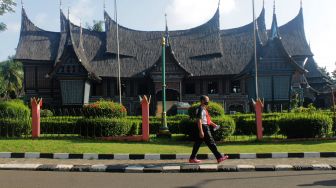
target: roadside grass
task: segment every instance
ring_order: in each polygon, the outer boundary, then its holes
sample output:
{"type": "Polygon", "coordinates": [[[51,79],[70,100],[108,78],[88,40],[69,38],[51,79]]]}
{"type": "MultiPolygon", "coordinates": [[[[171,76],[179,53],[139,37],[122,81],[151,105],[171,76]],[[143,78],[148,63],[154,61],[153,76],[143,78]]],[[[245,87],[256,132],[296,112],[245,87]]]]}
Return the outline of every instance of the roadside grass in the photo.
{"type": "MultiPolygon", "coordinates": [[[[129,153],[133,154],[156,153],[166,154],[185,153],[191,153],[193,143],[190,141],[184,141],[184,135],[174,135],[172,139],[159,139],[152,135],[151,137],[151,141],[147,143],[143,142],[118,142],[106,141],[95,139],[84,139],[76,137],[43,137],[37,140],[33,140],[28,138],[4,139],[0,139],[0,152],[30,152],[53,153],[97,153],[104,154],[129,153]]],[[[235,138],[236,142],[230,142],[218,143],[219,150],[224,153],[258,153],[281,152],[336,152],[336,141],[331,140],[319,141],[289,141],[283,140],[276,142],[270,141],[268,138],[261,142],[256,142],[253,137],[243,137],[240,139],[244,142],[239,142],[236,140],[241,138],[235,138]]],[[[204,143],[199,153],[211,153],[204,143]]]]}

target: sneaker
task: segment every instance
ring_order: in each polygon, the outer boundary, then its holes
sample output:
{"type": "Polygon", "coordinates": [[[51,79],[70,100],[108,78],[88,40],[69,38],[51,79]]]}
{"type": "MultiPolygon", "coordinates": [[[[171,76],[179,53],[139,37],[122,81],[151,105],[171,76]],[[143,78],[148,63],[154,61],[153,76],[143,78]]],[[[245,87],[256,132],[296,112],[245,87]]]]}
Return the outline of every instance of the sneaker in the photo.
{"type": "Polygon", "coordinates": [[[215,131],[216,131],[221,127],[219,125],[215,127],[214,130],[215,131]]]}
{"type": "Polygon", "coordinates": [[[217,160],[218,163],[220,163],[228,159],[230,157],[226,155],[225,156],[218,159],[217,160]]]}
{"type": "Polygon", "coordinates": [[[203,161],[196,159],[189,159],[189,163],[197,163],[195,164],[200,163],[203,161]]]}

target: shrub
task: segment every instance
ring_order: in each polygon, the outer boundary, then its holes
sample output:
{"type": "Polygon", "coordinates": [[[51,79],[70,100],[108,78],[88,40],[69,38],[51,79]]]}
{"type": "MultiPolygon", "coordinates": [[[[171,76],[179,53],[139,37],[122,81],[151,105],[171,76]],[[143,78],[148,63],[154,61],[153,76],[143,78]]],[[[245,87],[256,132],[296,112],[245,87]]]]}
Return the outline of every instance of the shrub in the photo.
{"type": "Polygon", "coordinates": [[[30,109],[20,100],[9,100],[5,101],[1,101],[0,104],[0,118],[13,118],[22,119],[26,119],[30,118],[30,109]]]}
{"type": "MultiPolygon", "coordinates": [[[[257,131],[256,130],[256,124],[255,119],[254,117],[250,117],[246,118],[242,117],[237,119],[236,120],[236,130],[235,134],[238,135],[255,135],[257,131]]],[[[263,117],[262,126],[263,124],[263,134],[269,136],[277,134],[279,132],[278,119],[277,117],[263,117]]]]}
{"type": "Polygon", "coordinates": [[[80,132],[80,130],[78,126],[77,125],[77,121],[80,119],[82,119],[82,117],[64,116],[60,116],[56,117],[42,117],[41,120],[41,134],[79,134],[80,132]]]}
{"type": "Polygon", "coordinates": [[[317,138],[325,137],[331,132],[332,126],[332,119],[328,116],[324,114],[318,113],[312,114],[304,113],[298,114],[293,113],[282,116],[279,121],[279,125],[281,133],[287,136],[287,138],[314,138],[319,137],[317,138]]]}
{"type": "Polygon", "coordinates": [[[52,117],[54,115],[52,111],[47,109],[42,109],[40,113],[40,117],[52,117]]]}
{"type": "Polygon", "coordinates": [[[127,115],[127,111],[125,107],[123,105],[109,101],[101,100],[92,104],[86,105],[83,108],[83,113],[85,117],[102,117],[119,118],[124,117],[127,115]]]}
{"type": "MultiPolygon", "coordinates": [[[[211,117],[216,118],[214,117],[219,117],[224,116],[224,109],[221,105],[221,104],[213,102],[209,102],[209,106],[208,104],[207,109],[211,117]]],[[[194,119],[196,116],[196,109],[199,107],[200,103],[198,102],[199,103],[194,103],[188,110],[188,114],[190,118],[194,119]]]]}
{"type": "Polygon", "coordinates": [[[6,118],[4,119],[0,119],[0,136],[3,137],[20,137],[24,135],[30,135],[31,131],[31,123],[30,119],[22,120],[24,119],[10,119],[6,118]]]}
{"type": "Polygon", "coordinates": [[[139,133],[140,127],[141,122],[140,121],[124,119],[120,119],[100,118],[84,118],[77,121],[77,125],[80,129],[80,133],[82,136],[89,137],[100,137],[117,136],[132,135],[136,135],[139,133]]]}
{"type": "MultiPolygon", "coordinates": [[[[233,134],[235,130],[235,123],[233,119],[231,117],[227,116],[223,116],[223,117],[214,118],[213,121],[217,124],[221,126],[220,129],[214,132],[213,131],[213,136],[216,141],[222,141],[224,140],[233,134]]],[[[189,119],[185,119],[183,120],[182,120],[180,124],[181,124],[180,128],[182,133],[188,135],[192,138],[194,138],[198,136],[198,129],[195,120],[189,119]]]]}

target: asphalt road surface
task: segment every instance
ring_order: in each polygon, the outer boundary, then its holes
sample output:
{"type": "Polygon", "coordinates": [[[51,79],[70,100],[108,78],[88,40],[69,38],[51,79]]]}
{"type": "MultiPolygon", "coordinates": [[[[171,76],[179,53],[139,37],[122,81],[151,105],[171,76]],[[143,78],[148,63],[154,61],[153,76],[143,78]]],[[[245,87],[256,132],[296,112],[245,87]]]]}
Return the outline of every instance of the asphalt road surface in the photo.
{"type": "Polygon", "coordinates": [[[309,188],[311,187],[332,188],[336,187],[336,171],[320,171],[266,172],[250,172],[228,173],[214,173],[180,174],[126,174],[104,173],[80,173],[58,172],[15,171],[0,171],[0,188],[64,188],[68,187],[75,188],[126,188],[175,188],[221,188],[225,187],[232,188],[289,188],[296,187],[309,188]]]}

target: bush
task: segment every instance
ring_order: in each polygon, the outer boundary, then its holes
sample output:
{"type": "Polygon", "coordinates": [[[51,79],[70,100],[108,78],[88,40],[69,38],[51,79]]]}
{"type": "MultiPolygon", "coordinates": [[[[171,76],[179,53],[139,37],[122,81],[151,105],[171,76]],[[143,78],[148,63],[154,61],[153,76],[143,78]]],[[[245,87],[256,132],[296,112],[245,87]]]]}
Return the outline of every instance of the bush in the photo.
{"type": "MultiPolygon", "coordinates": [[[[209,106],[208,104],[207,109],[211,117],[216,118],[214,117],[219,117],[224,116],[224,109],[221,105],[221,104],[213,102],[209,102],[209,106]]],[[[194,119],[196,116],[196,109],[199,107],[200,103],[198,102],[199,103],[194,103],[188,110],[188,114],[190,118],[194,119]]]]}
{"type": "Polygon", "coordinates": [[[47,109],[42,109],[40,113],[40,117],[52,117],[54,115],[52,111],[47,109]]]}
{"type": "Polygon", "coordinates": [[[80,133],[82,136],[89,137],[99,137],[118,136],[133,135],[137,135],[139,134],[140,126],[141,122],[140,121],[124,119],[120,119],[100,118],[84,118],[77,121],[77,125],[80,129],[80,133]]]}
{"type": "Polygon", "coordinates": [[[325,137],[331,132],[332,126],[332,119],[327,115],[319,113],[312,114],[304,113],[298,114],[293,113],[282,116],[279,121],[279,125],[281,133],[287,136],[287,138],[320,138],[325,137]]]}
{"type": "Polygon", "coordinates": [[[77,122],[80,118],[81,120],[83,118],[81,117],[63,116],[60,116],[56,117],[42,117],[41,120],[41,134],[79,134],[80,132],[80,130],[78,126],[77,127],[77,122]]]}
{"type": "Polygon", "coordinates": [[[0,104],[0,118],[12,118],[21,119],[25,119],[25,120],[30,118],[30,109],[20,100],[8,100],[6,101],[1,101],[0,104]]]}
{"type": "Polygon", "coordinates": [[[21,137],[24,135],[30,135],[31,133],[31,121],[28,119],[24,120],[20,119],[11,119],[5,118],[7,119],[0,119],[0,136],[3,137],[21,137]]]}
{"type": "MultiPolygon", "coordinates": [[[[257,130],[256,129],[256,125],[255,118],[253,117],[248,117],[246,118],[242,117],[236,119],[236,130],[235,134],[238,135],[256,135],[257,130]]],[[[269,136],[277,134],[279,132],[278,119],[277,117],[263,117],[263,134],[269,136]]]]}
{"type": "MultiPolygon", "coordinates": [[[[235,123],[233,119],[231,117],[227,116],[225,116],[218,118],[214,118],[213,121],[217,124],[221,126],[220,129],[214,132],[212,132],[213,134],[214,139],[217,141],[222,141],[224,140],[233,134],[235,130],[235,123]]],[[[198,133],[199,134],[197,126],[195,120],[189,119],[185,119],[183,120],[182,120],[180,124],[181,124],[180,129],[181,127],[181,133],[188,135],[192,138],[198,137],[198,133]]]]}
{"type": "Polygon", "coordinates": [[[127,111],[125,107],[123,105],[109,101],[101,100],[92,104],[86,105],[83,108],[83,115],[86,117],[100,117],[119,118],[124,117],[127,115],[127,111]]]}

